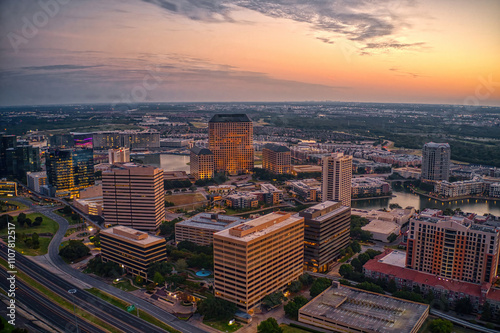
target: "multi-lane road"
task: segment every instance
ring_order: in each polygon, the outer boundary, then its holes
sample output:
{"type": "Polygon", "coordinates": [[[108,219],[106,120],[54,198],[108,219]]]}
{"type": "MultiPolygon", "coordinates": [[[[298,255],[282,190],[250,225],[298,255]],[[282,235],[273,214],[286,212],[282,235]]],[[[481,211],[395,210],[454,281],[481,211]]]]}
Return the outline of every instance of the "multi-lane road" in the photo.
{"type": "MultiPolygon", "coordinates": [[[[48,257],[54,266],[74,279],[103,291],[136,306],[172,327],[182,332],[191,333],[201,333],[205,331],[186,322],[141,298],[116,288],[104,282],[91,277],[73,268],[65,263],[59,255],[59,246],[69,226],[67,220],[52,212],[53,208],[34,205],[30,200],[18,196],[16,200],[26,205],[32,210],[51,218],[59,224],[59,229],[49,245],[48,252],[48,257]]],[[[102,317],[107,323],[115,320],[114,325],[125,332],[163,332],[163,330],[144,321],[128,313],[77,287],[21,255],[20,253],[16,253],[16,263],[18,267],[29,275],[47,281],[47,286],[65,298],[70,297],[66,290],[77,289],[76,296],[84,309],[93,309],[86,304],[99,308],[98,311],[91,312],[97,317],[102,317]],[[100,312],[102,316],[97,315],[100,312]]],[[[6,248],[4,247],[0,253],[5,258],[6,248]]]]}

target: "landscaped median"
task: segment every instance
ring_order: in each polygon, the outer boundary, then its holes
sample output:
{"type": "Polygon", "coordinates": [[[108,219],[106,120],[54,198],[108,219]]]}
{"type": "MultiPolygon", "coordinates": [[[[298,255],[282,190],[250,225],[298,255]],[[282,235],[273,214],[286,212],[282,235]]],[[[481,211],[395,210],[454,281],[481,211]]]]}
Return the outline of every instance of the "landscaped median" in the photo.
{"type": "MultiPolygon", "coordinates": [[[[99,290],[95,288],[85,290],[87,291],[95,296],[100,298],[107,302],[120,308],[126,311],[131,304],[124,301],[109,294],[99,290]]],[[[143,310],[139,309],[139,317],[144,320],[169,332],[174,333],[181,333],[181,332],[169,326],[163,322],[159,320],[143,310]]],[[[134,310],[130,313],[136,317],[138,311],[134,310]]]]}
{"type": "MultiPolygon", "coordinates": [[[[17,270],[16,279],[19,279],[25,282],[52,301],[62,307],[71,312],[73,312],[73,304],[42,285],[21,271],[17,270]]],[[[111,332],[115,333],[120,333],[120,330],[107,323],[85,311],[78,306],[75,308],[77,316],[86,321],[91,322],[111,332]]],[[[8,270],[7,262],[3,259],[0,258],[0,264],[8,270]]]]}

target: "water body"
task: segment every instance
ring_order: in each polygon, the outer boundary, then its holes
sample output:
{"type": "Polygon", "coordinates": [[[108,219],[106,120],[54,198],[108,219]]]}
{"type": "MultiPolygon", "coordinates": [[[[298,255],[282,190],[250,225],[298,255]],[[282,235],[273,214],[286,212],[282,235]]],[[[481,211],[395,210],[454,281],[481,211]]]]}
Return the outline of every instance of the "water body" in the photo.
{"type": "Polygon", "coordinates": [[[394,196],[396,197],[383,199],[375,199],[356,201],[352,202],[352,208],[369,209],[376,209],[389,208],[389,205],[395,203],[404,208],[408,206],[412,206],[419,210],[427,208],[437,208],[443,210],[447,208],[455,209],[459,207],[462,211],[475,213],[481,215],[488,213],[492,214],[496,216],[500,216],[500,199],[496,200],[479,200],[474,199],[443,202],[408,192],[409,191],[393,191],[394,196]]]}
{"type": "Polygon", "coordinates": [[[191,161],[189,155],[182,155],[164,154],[160,154],[160,167],[165,171],[184,171],[188,173],[190,172],[190,166],[187,164],[191,161]]]}

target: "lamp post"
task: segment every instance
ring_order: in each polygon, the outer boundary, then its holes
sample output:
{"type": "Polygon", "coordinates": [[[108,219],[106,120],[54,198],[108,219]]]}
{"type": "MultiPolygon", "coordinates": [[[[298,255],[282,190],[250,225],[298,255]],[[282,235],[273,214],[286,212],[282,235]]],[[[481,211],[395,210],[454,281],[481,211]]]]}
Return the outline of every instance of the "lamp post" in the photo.
{"type": "Polygon", "coordinates": [[[74,313],[76,328],[76,333],[79,333],[78,323],[76,313],[76,309],[74,295],[77,291],[76,289],[71,289],[67,291],[72,295],[73,304],[74,308],[74,313]]]}

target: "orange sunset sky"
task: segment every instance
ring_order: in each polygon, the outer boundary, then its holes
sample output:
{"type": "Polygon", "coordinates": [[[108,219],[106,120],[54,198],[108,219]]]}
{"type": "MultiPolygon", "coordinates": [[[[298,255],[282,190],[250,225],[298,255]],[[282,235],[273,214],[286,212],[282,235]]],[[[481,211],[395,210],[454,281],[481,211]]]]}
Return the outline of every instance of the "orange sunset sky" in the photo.
{"type": "Polygon", "coordinates": [[[225,1],[179,0],[40,0],[1,0],[0,5],[1,12],[0,79],[0,105],[121,102],[286,101],[355,101],[500,105],[500,0],[381,1],[375,0],[266,1],[258,0],[225,1]]]}

